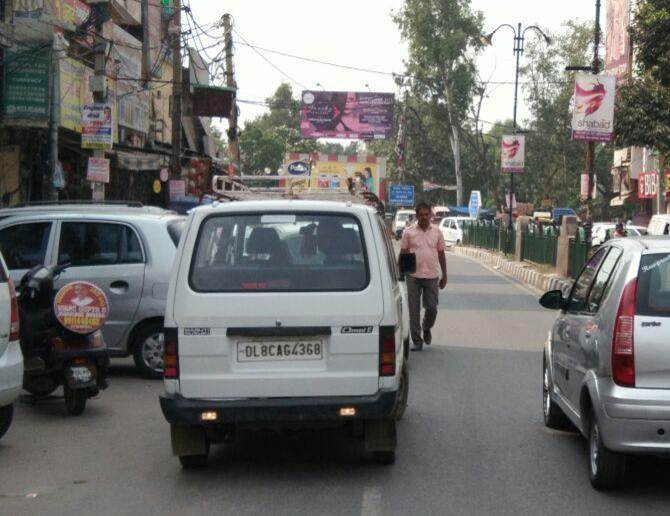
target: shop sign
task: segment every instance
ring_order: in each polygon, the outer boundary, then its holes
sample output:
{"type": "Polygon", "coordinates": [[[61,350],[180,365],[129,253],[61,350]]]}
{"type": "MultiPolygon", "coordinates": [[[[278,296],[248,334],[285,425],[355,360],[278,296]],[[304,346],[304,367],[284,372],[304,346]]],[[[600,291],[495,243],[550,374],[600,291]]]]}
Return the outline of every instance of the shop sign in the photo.
{"type": "Polygon", "coordinates": [[[94,284],[81,281],[68,283],[58,291],[54,301],[54,313],[59,323],[69,331],[84,335],[92,333],[100,329],[104,324],[109,314],[109,305],[108,300],[104,292],[94,284]]]}
{"type": "Polygon", "coordinates": [[[104,158],[99,158],[89,157],[88,161],[87,174],[86,179],[91,182],[109,183],[110,179],[110,163],[108,159],[104,158]]]}
{"type": "Polygon", "coordinates": [[[82,148],[91,149],[111,149],[113,146],[113,125],[112,106],[109,104],[96,103],[83,106],[82,111],[82,148]]]}
{"type": "Polygon", "coordinates": [[[658,193],[659,181],[658,182],[659,177],[656,172],[649,172],[645,173],[640,173],[638,179],[638,199],[653,199],[657,197],[658,193]]]}
{"type": "Polygon", "coordinates": [[[20,47],[15,51],[5,50],[4,81],[2,107],[4,118],[8,120],[27,120],[45,123],[49,120],[50,97],[49,90],[50,84],[51,52],[47,49],[38,52],[34,48],[20,47]]]}
{"type": "Polygon", "coordinates": [[[186,197],[186,184],[184,180],[169,180],[169,191],[170,199],[173,200],[178,199],[182,199],[186,197]]]}

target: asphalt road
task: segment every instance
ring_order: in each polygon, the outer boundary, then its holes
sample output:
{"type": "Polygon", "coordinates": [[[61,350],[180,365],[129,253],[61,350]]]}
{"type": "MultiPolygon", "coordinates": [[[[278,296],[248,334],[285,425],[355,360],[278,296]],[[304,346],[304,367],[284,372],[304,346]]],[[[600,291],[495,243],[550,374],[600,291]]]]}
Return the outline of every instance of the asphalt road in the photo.
{"type": "Polygon", "coordinates": [[[170,452],[168,430],[156,400],[162,384],[140,379],[128,361],[114,362],[111,388],[89,404],[82,418],[68,417],[59,397],[33,406],[26,397],[18,406],[15,423],[0,444],[0,515],[271,514],[275,515],[342,514],[441,514],[530,514],[668,514],[670,505],[670,462],[647,459],[634,462],[628,489],[607,495],[593,491],[588,483],[585,444],[577,434],[548,431],[541,424],[540,348],[554,315],[539,309],[534,294],[476,263],[449,255],[450,283],[443,296],[433,346],[411,356],[411,388],[409,408],[399,427],[399,455],[395,466],[387,467],[367,463],[341,432],[261,433],[241,436],[234,445],[214,448],[208,469],[185,473],[170,452]]]}

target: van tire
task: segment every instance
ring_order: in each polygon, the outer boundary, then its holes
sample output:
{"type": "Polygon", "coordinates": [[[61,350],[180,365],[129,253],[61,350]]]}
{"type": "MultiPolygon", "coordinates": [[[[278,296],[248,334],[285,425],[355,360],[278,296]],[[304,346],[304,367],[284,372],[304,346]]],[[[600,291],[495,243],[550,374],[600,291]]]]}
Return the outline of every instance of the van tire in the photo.
{"type": "Polygon", "coordinates": [[[372,457],[374,461],[378,464],[383,465],[391,465],[395,463],[395,450],[384,450],[380,451],[376,451],[372,452],[372,457]]]}
{"type": "Polygon", "coordinates": [[[13,405],[11,404],[4,407],[0,407],[0,439],[5,435],[9,428],[13,419],[13,405]]]}
{"type": "Polygon", "coordinates": [[[604,491],[619,488],[624,485],[627,461],[626,456],[611,451],[606,448],[602,440],[602,436],[595,415],[592,411],[589,422],[588,447],[588,453],[589,475],[592,486],[597,490],[604,491]]]}
{"type": "MultiPolygon", "coordinates": [[[[162,359],[161,357],[160,367],[152,366],[147,360],[146,354],[151,352],[151,349],[146,349],[148,345],[155,346],[154,341],[164,339],[164,329],[162,321],[154,320],[142,324],[134,333],[132,344],[132,352],[134,361],[137,368],[144,377],[152,379],[159,379],[163,378],[162,359]]],[[[162,353],[158,348],[154,351],[159,351],[162,353]]]]}
{"type": "Polygon", "coordinates": [[[396,421],[400,421],[404,414],[408,404],[409,382],[409,378],[406,365],[403,365],[399,379],[398,391],[396,397],[396,402],[393,413],[396,421]]]}

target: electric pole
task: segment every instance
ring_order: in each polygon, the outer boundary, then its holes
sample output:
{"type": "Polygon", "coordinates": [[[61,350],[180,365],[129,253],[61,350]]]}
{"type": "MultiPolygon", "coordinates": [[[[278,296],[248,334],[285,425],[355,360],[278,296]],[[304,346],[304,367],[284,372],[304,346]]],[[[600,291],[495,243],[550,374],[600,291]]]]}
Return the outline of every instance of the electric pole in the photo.
{"type": "MultiPolygon", "coordinates": [[[[238,135],[238,112],[236,94],[235,92],[231,106],[231,111],[228,119],[229,123],[228,136],[228,145],[230,162],[229,171],[229,176],[239,175],[240,171],[240,153],[238,135]]],[[[232,26],[230,14],[224,14],[223,19],[225,51],[226,77],[226,86],[236,90],[236,86],[234,74],[232,26]]]]}
{"type": "MultiPolygon", "coordinates": [[[[108,43],[102,36],[104,22],[108,17],[109,9],[106,4],[98,4],[93,7],[101,10],[105,14],[96,17],[94,43],[94,53],[95,61],[93,97],[95,104],[103,104],[107,102],[106,64],[108,43]]],[[[92,191],[92,200],[100,202],[105,200],[105,183],[95,181],[91,183],[92,191]]],[[[105,159],[105,149],[94,149],[93,153],[93,157],[97,159],[105,159]]]]}
{"type": "MultiPolygon", "coordinates": [[[[174,11],[173,16],[173,25],[169,30],[172,40],[173,93],[172,114],[172,152],[170,172],[170,178],[176,180],[181,178],[181,159],[182,125],[181,121],[182,111],[182,85],[183,79],[181,53],[181,0],[174,0],[173,7],[174,11]]],[[[165,190],[166,205],[169,201],[169,186],[165,190]]]]}

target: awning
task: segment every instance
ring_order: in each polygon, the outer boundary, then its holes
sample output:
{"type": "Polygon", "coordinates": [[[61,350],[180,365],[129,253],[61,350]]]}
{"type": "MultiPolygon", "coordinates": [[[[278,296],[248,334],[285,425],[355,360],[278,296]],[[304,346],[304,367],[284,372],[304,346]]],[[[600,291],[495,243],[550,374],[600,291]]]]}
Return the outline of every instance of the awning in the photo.
{"type": "Polygon", "coordinates": [[[193,85],[192,99],[193,109],[192,116],[217,117],[223,117],[228,118],[230,115],[234,98],[236,94],[236,88],[199,85],[193,85]]]}
{"type": "Polygon", "coordinates": [[[157,154],[151,154],[139,152],[135,153],[129,152],[123,152],[117,151],[116,154],[118,161],[118,168],[133,171],[156,171],[168,165],[168,158],[165,156],[157,154]]]}

